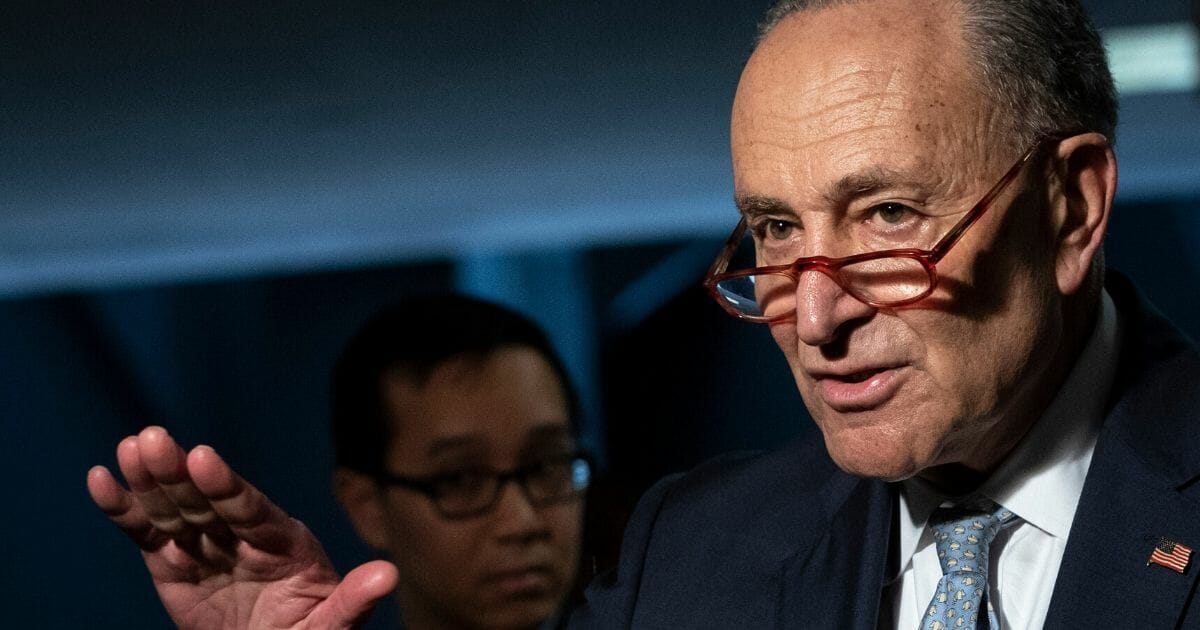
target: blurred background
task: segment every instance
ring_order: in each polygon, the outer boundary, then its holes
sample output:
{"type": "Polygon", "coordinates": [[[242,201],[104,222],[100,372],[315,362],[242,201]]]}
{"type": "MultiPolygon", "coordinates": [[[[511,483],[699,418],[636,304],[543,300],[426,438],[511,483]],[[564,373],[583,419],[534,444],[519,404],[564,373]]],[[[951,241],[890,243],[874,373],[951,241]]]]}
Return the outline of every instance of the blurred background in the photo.
{"type": "MultiPolygon", "coordinates": [[[[733,223],[727,115],[736,82],[767,0],[613,1],[348,0],[340,3],[65,2],[16,0],[0,6],[0,446],[3,468],[0,582],[7,627],[155,628],[169,626],[136,551],[88,501],[83,476],[93,463],[113,464],[116,441],[150,423],[162,423],[186,444],[211,443],[239,470],[317,533],[342,571],[370,557],[331,499],[326,380],[333,358],[353,329],[379,307],[413,293],[451,287],[507,303],[533,316],[550,331],[583,391],[587,415],[583,442],[612,473],[615,506],[627,505],[654,479],[724,450],[760,447],[812,431],[788,371],[764,328],[732,322],[700,291],[698,282],[733,223]]],[[[1194,4],[1179,0],[1087,1],[1107,40],[1122,92],[1121,187],[1108,245],[1109,264],[1124,271],[1193,337],[1200,337],[1200,60],[1194,4]]],[[[386,609],[372,627],[395,623],[386,609]]]]}

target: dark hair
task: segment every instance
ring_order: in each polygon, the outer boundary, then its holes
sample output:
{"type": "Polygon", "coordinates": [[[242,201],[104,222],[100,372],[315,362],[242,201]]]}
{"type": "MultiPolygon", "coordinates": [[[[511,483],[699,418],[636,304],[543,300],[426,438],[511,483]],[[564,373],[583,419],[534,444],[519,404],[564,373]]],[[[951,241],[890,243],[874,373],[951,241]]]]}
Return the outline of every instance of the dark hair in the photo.
{"type": "MultiPolygon", "coordinates": [[[[1103,133],[1114,143],[1117,120],[1117,98],[1102,42],[1079,0],[955,0],[962,7],[964,39],[972,52],[971,59],[981,85],[996,105],[1012,148],[1021,150],[1039,137],[1048,134],[1103,133]]],[[[761,39],[780,21],[793,13],[864,1],[860,0],[779,0],[768,12],[760,28],[761,39]]]]}
{"type": "Polygon", "coordinates": [[[503,347],[520,346],[534,349],[550,364],[559,379],[567,401],[572,431],[577,432],[578,400],[564,367],[543,331],[528,318],[510,309],[490,302],[455,294],[439,294],[413,298],[385,309],[368,320],[352,337],[335,363],[331,378],[332,431],[337,465],[367,473],[383,471],[385,452],[391,440],[393,431],[386,416],[381,379],[385,372],[396,367],[408,369],[419,383],[424,383],[437,366],[448,359],[465,354],[476,355],[481,359],[503,347]]]}

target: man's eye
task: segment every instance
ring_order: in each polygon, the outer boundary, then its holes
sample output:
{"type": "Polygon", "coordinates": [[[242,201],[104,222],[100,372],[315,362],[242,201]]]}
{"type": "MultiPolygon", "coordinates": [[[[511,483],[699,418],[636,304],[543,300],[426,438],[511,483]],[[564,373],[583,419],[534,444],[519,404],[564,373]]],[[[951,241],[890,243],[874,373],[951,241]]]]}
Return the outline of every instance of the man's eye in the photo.
{"type": "Polygon", "coordinates": [[[796,224],[792,222],[780,219],[770,219],[760,222],[754,229],[755,236],[760,240],[776,241],[789,239],[794,235],[797,228],[796,224]]]}
{"type": "Polygon", "coordinates": [[[898,225],[908,218],[914,211],[910,208],[901,204],[895,203],[884,203],[873,208],[873,215],[883,222],[889,225],[898,225]]]}

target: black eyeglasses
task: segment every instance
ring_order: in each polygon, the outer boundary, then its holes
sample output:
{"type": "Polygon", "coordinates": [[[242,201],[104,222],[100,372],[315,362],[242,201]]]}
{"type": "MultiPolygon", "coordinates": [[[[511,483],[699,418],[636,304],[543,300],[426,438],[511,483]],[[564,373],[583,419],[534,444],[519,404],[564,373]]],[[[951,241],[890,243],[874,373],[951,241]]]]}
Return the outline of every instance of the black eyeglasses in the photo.
{"type": "Polygon", "coordinates": [[[810,271],[824,273],[855,299],[875,307],[897,307],[914,303],[930,295],[937,286],[938,277],[936,265],[992,205],[995,200],[1017,177],[1026,164],[1032,160],[1040,148],[1061,138],[1049,135],[1034,144],[932,249],[905,248],[870,252],[839,258],[821,256],[801,257],[789,263],[730,270],[731,262],[739,252],[753,258],[757,248],[753,236],[747,232],[747,220],[743,217],[708,272],[704,284],[713,298],[730,315],[749,322],[770,323],[789,320],[795,317],[796,292],[800,275],[810,271]]]}
{"type": "Polygon", "coordinates": [[[481,515],[495,508],[505,483],[515,480],[532,506],[540,507],[577,499],[589,486],[592,476],[592,462],[583,452],[541,458],[511,470],[500,471],[487,467],[473,467],[422,477],[410,477],[383,472],[373,475],[380,483],[416,491],[430,498],[441,515],[448,519],[463,519],[481,515]]]}

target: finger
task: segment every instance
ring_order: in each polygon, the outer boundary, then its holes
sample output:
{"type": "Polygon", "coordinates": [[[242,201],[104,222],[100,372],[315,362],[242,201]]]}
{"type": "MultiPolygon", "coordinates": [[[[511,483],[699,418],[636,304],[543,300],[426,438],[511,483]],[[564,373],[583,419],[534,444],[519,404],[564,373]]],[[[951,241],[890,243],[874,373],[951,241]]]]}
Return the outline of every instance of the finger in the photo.
{"type": "Polygon", "coordinates": [[[347,574],[325,603],[329,619],[321,626],[338,629],[347,629],[357,627],[366,621],[372,611],[381,599],[393,593],[397,586],[398,578],[398,569],[391,563],[380,559],[361,565],[347,574]]]}
{"type": "Polygon", "coordinates": [[[138,445],[143,464],[165,496],[173,505],[174,512],[189,526],[196,528],[220,540],[232,539],[232,534],[225,523],[219,517],[208,500],[195,485],[188,472],[185,451],[164,431],[153,427],[144,431],[139,437],[138,445]]]}
{"type": "Polygon", "coordinates": [[[87,473],[87,488],[93,501],[109,518],[115,524],[140,546],[144,548],[151,545],[153,529],[147,517],[128,491],[123,488],[108,469],[103,466],[95,466],[87,473]]]}
{"type": "Polygon", "coordinates": [[[262,493],[235,473],[221,457],[210,447],[202,445],[193,449],[187,456],[187,468],[197,488],[209,501],[216,513],[236,535],[255,547],[274,553],[284,552],[297,542],[301,533],[295,522],[281,509],[276,506],[262,493]]]}
{"type": "Polygon", "coordinates": [[[143,454],[143,444],[152,449],[165,447],[164,439],[173,442],[161,427],[147,427],[137,437],[124,439],[118,446],[117,455],[119,467],[133,494],[135,500],[146,514],[152,524],[163,533],[173,537],[183,536],[189,527],[180,514],[177,507],[161,488],[146,466],[143,454]],[[153,436],[159,439],[145,440],[149,436],[153,436]]]}
{"type": "Polygon", "coordinates": [[[87,488],[94,503],[111,518],[119,518],[129,512],[134,504],[129,494],[115,479],[106,467],[97,465],[89,470],[87,476],[87,488]]]}

